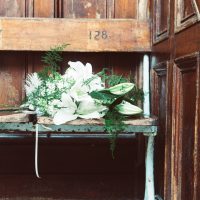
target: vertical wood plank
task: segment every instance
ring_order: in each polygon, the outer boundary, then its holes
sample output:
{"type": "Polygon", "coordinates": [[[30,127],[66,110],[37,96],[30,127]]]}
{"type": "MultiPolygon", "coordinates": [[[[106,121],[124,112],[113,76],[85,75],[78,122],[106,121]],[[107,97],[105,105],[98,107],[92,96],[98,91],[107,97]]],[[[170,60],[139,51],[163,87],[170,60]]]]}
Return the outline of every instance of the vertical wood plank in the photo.
{"type": "Polygon", "coordinates": [[[108,13],[106,14],[108,19],[109,18],[114,18],[115,12],[115,0],[107,0],[107,9],[106,7],[107,11],[106,12],[108,13]]]}
{"type": "Polygon", "coordinates": [[[137,17],[137,11],[138,1],[136,0],[115,0],[115,18],[132,18],[136,19],[137,17]]]}
{"type": "Polygon", "coordinates": [[[17,0],[0,0],[0,17],[25,17],[25,1],[17,0]]]}
{"type": "Polygon", "coordinates": [[[24,56],[20,53],[14,53],[6,52],[8,53],[0,54],[0,107],[4,105],[15,106],[20,105],[21,102],[23,97],[23,88],[22,83],[24,79],[25,71],[25,65],[24,60],[25,62],[24,56]]]}
{"type": "Polygon", "coordinates": [[[138,9],[137,14],[137,19],[140,20],[148,20],[150,17],[150,1],[148,0],[138,0],[138,4],[137,11],[138,9]]]}
{"type": "Polygon", "coordinates": [[[26,12],[25,16],[28,17],[33,17],[34,15],[34,0],[28,0],[24,1],[26,2],[26,12]]]}
{"type": "Polygon", "coordinates": [[[54,16],[54,0],[34,0],[34,17],[42,17],[53,18],[54,16]]]}
{"type": "Polygon", "coordinates": [[[98,0],[64,0],[63,3],[63,17],[68,18],[105,18],[106,16],[106,1],[98,0]]]}

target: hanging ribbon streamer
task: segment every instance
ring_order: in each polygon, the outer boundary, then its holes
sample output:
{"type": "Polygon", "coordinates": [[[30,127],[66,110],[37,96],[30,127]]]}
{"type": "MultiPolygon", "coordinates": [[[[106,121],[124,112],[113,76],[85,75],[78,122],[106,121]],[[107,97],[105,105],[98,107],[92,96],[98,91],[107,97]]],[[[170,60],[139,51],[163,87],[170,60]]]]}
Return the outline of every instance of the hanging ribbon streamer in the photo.
{"type": "Polygon", "coordinates": [[[38,144],[39,134],[38,136],[39,132],[39,126],[40,125],[36,124],[36,128],[35,141],[35,173],[37,177],[37,178],[41,178],[38,171],[38,144]]]}

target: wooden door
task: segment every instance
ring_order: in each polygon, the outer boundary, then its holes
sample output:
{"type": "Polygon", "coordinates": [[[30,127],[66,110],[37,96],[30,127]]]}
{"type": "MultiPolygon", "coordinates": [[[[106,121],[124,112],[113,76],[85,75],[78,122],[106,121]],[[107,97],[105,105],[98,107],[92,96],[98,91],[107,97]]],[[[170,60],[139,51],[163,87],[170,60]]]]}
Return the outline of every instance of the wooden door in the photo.
{"type": "Polygon", "coordinates": [[[191,1],[187,0],[177,0],[173,1],[167,0],[163,1],[159,0],[152,0],[151,12],[153,20],[152,49],[152,60],[151,64],[152,70],[152,113],[159,115],[160,129],[156,143],[156,153],[155,157],[156,163],[155,169],[156,173],[156,192],[162,197],[167,200],[179,200],[200,199],[200,181],[199,177],[200,167],[199,163],[200,158],[199,114],[199,74],[200,26],[199,22],[200,18],[199,12],[200,8],[200,0],[195,0],[191,1]]]}

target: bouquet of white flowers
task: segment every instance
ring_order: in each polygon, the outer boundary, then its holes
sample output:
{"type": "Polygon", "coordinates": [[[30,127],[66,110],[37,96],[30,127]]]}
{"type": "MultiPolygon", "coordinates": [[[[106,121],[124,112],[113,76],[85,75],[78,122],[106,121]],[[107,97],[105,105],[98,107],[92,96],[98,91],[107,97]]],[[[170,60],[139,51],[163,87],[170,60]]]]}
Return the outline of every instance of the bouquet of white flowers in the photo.
{"type": "MultiPolygon", "coordinates": [[[[106,88],[105,79],[105,71],[95,74],[92,72],[92,65],[88,63],[85,65],[79,61],[75,62],[68,61],[69,67],[63,75],[57,72],[58,68],[57,62],[62,60],[58,50],[53,50],[47,53],[43,60],[48,66],[42,71],[37,73],[29,74],[26,79],[25,84],[26,99],[22,107],[32,111],[39,116],[51,116],[55,125],[60,125],[77,118],[92,119],[98,119],[104,117],[105,119],[105,130],[112,135],[111,139],[116,140],[116,134],[124,129],[125,124],[123,122],[125,116],[138,114],[142,112],[140,108],[134,105],[134,96],[127,96],[128,93],[135,88],[135,84],[128,82],[120,76],[114,76],[115,78],[114,84],[113,84],[106,88]]],[[[106,78],[110,80],[110,77],[106,78]]]]}
{"type": "MultiPolygon", "coordinates": [[[[25,89],[27,97],[27,102],[21,106],[26,107],[30,110],[35,111],[37,115],[42,116],[42,115],[49,116],[53,117],[53,122],[57,125],[59,125],[78,118],[91,119],[98,119],[104,116],[109,109],[109,105],[110,105],[119,98],[123,96],[133,89],[134,85],[133,83],[121,83],[109,88],[105,88],[105,84],[102,80],[100,76],[92,73],[92,66],[88,63],[84,66],[80,61],[74,62],[69,61],[69,67],[66,71],[64,75],[57,73],[51,74],[43,80],[38,73],[29,74],[25,83],[25,89]],[[110,95],[111,100],[110,103],[105,102],[104,100],[95,96],[94,91],[95,91],[105,95],[103,96],[110,95]]],[[[138,107],[133,105],[129,102],[124,100],[117,104],[115,108],[120,114],[127,115],[132,115],[141,113],[143,111],[138,107]]]]}

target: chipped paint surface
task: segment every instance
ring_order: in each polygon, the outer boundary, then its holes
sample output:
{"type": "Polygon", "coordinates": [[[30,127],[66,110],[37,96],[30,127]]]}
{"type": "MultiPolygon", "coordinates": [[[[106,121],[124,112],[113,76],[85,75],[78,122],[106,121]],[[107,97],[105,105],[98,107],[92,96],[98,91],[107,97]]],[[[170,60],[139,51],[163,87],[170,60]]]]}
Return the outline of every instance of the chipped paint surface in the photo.
{"type": "Polygon", "coordinates": [[[7,72],[0,72],[0,104],[12,105],[16,105],[19,104],[20,101],[20,97],[19,92],[15,87],[14,82],[13,84],[13,79],[12,75],[7,72]]]}
{"type": "Polygon", "coordinates": [[[84,5],[85,10],[87,8],[88,8],[92,7],[92,3],[90,2],[86,2],[84,5]]]}

